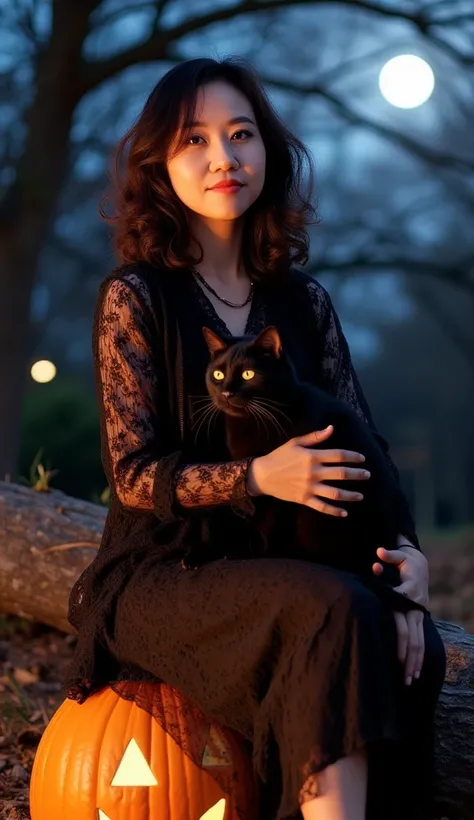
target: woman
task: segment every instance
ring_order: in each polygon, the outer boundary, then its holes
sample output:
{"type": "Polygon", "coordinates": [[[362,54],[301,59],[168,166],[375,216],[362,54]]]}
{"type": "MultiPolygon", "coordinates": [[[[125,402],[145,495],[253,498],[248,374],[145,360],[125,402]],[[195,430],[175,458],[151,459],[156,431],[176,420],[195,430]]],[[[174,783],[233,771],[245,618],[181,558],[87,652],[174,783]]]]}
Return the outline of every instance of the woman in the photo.
{"type": "MultiPolygon", "coordinates": [[[[134,125],[118,146],[116,172],[116,216],[112,217],[120,266],[102,280],[95,315],[93,338],[94,363],[101,414],[102,456],[112,496],[100,550],[71,591],[69,620],[78,630],[78,644],[64,683],[66,694],[80,702],[109,682],[124,680],[167,681],[211,717],[241,733],[252,745],[254,767],[260,779],[269,817],[338,820],[429,818],[433,715],[445,674],[445,650],[428,611],[428,573],[405,498],[399,489],[400,534],[396,551],[379,550],[378,557],[398,567],[406,600],[404,611],[392,612],[354,576],[290,558],[226,560],[225,555],[192,572],[182,565],[186,532],[204,511],[217,505],[251,526],[255,496],[261,493],[308,505],[330,516],[342,513],[330,499],[357,503],[349,482],[363,474],[362,454],[331,449],[331,428],[289,442],[262,459],[228,462],[222,437],[211,457],[194,442],[193,417],[203,393],[208,352],[201,332],[202,325],[233,336],[257,333],[268,323],[277,324],[301,374],[347,401],[366,420],[384,447],[396,478],[386,442],[377,433],[351,363],[349,350],[328,294],[320,284],[293,266],[307,261],[308,241],[305,228],[314,212],[300,189],[305,149],[276,115],[250,66],[242,61],[202,59],[181,63],[158,82],[134,125]],[[330,486],[341,474],[341,463],[347,492],[330,486]],[[311,449],[311,444],[325,441],[328,449],[311,449]]],[[[193,746],[174,736],[193,757],[193,746]]],[[[374,574],[384,572],[374,555],[374,574]]]]}

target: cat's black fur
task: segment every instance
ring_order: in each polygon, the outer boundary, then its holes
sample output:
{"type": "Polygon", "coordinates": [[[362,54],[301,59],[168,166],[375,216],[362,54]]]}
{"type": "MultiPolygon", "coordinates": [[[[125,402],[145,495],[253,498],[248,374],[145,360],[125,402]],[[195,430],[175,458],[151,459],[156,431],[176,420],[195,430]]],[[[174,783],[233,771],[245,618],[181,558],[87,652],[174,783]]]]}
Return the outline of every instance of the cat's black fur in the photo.
{"type": "MultiPolygon", "coordinates": [[[[260,544],[251,554],[300,558],[357,574],[378,583],[371,566],[377,561],[384,565],[383,582],[392,586],[400,584],[399,572],[391,565],[385,564],[376,555],[377,548],[395,549],[397,545],[396,485],[385,455],[367,424],[350,406],[312,384],[300,382],[288,356],[283,349],[277,329],[269,326],[255,338],[223,339],[207,328],[202,330],[212,356],[206,372],[206,383],[212,402],[224,413],[227,445],[231,459],[264,456],[290,439],[334,424],[334,433],[315,447],[322,449],[344,449],[362,453],[367,461],[359,463],[348,462],[346,466],[366,468],[372,474],[369,480],[329,480],[327,484],[364,494],[364,500],[344,502],[324,498],[328,503],[346,508],[347,518],[322,513],[307,506],[266,496],[254,498],[257,510],[251,522],[260,535],[260,544]],[[251,370],[256,375],[246,380],[242,374],[251,370]],[[219,381],[215,377],[216,370],[224,375],[219,381]]],[[[206,531],[212,551],[212,526],[206,531]]],[[[226,554],[233,552],[231,544],[226,554]]]]}

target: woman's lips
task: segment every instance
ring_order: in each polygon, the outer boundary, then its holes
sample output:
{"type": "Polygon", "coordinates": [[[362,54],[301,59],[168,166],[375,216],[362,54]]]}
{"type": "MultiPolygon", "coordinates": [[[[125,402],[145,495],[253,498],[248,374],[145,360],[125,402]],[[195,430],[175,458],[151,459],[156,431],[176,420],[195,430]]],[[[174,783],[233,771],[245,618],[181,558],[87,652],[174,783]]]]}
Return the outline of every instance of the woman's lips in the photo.
{"type": "Polygon", "coordinates": [[[227,185],[222,185],[216,186],[210,189],[211,191],[219,193],[234,193],[240,190],[244,186],[240,184],[233,184],[229,185],[225,184],[227,185]]]}

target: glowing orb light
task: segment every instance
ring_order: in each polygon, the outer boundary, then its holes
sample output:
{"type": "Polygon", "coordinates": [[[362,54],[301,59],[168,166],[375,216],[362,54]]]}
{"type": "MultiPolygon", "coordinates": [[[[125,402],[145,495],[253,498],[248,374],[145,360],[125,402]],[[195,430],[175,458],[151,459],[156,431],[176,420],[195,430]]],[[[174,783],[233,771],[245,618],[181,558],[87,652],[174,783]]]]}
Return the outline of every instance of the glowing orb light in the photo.
{"type": "Polygon", "coordinates": [[[30,373],[33,380],[39,383],[46,383],[52,381],[56,375],[56,367],[50,360],[39,360],[32,365],[30,373]]]}
{"type": "Polygon", "coordinates": [[[423,59],[415,55],[405,54],[393,58],[384,65],[379,76],[379,88],[384,98],[395,107],[408,109],[418,107],[425,103],[431,97],[435,84],[435,77],[430,65],[423,59]]]}

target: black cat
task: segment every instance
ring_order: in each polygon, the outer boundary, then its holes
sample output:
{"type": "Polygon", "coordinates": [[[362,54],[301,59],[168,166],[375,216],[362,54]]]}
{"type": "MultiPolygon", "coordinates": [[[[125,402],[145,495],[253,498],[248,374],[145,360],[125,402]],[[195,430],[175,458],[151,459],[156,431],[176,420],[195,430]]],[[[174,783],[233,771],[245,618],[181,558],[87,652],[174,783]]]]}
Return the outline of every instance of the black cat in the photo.
{"type": "MultiPolygon", "coordinates": [[[[211,356],[206,373],[206,383],[210,398],[217,409],[224,413],[227,446],[231,459],[264,456],[291,438],[334,425],[334,431],[328,439],[314,447],[325,449],[345,449],[362,453],[367,460],[359,465],[371,472],[371,478],[364,481],[329,481],[331,485],[363,494],[363,501],[340,502],[327,498],[328,503],[348,509],[346,518],[319,512],[305,505],[285,501],[269,496],[255,497],[256,513],[251,523],[261,542],[253,541],[252,555],[296,558],[315,562],[362,576],[372,585],[388,584],[394,586],[400,584],[399,572],[392,565],[384,564],[376,555],[376,548],[395,549],[397,532],[397,487],[384,453],[367,424],[350,406],[312,384],[301,382],[288,355],[283,349],[278,329],[268,326],[255,338],[223,339],[208,328],[202,328],[211,356]],[[372,567],[376,560],[384,565],[383,582],[373,574],[372,567]]],[[[207,519],[208,550],[189,551],[187,566],[196,566],[212,554],[212,519],[207,519]]],[[[239,541],[234,537],[225,554],[231,558],[233,546],[239,541]]]]}

